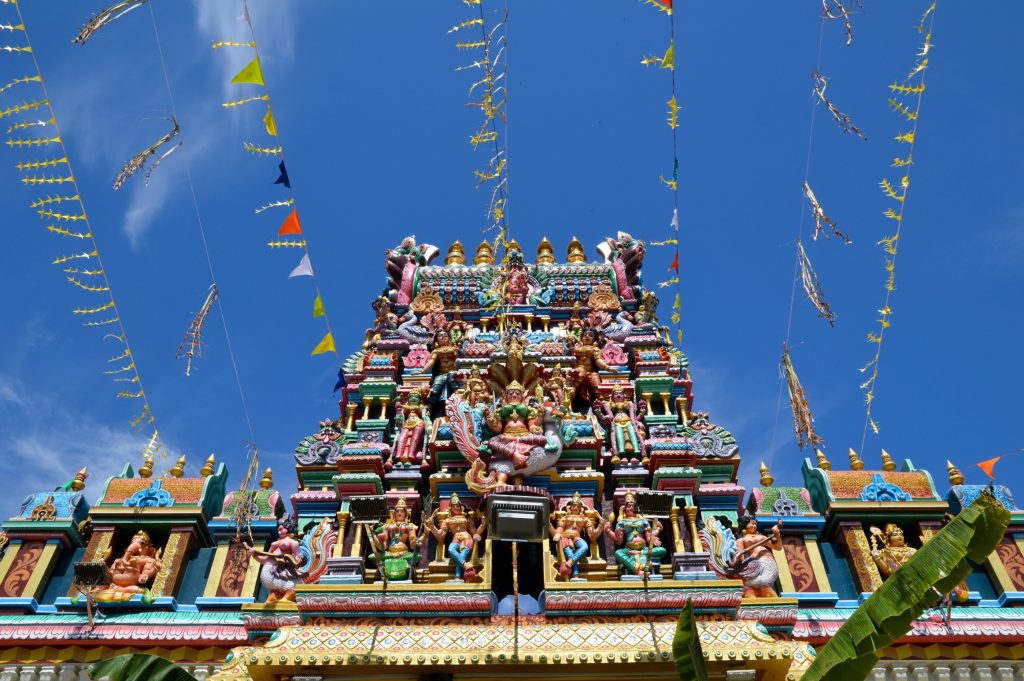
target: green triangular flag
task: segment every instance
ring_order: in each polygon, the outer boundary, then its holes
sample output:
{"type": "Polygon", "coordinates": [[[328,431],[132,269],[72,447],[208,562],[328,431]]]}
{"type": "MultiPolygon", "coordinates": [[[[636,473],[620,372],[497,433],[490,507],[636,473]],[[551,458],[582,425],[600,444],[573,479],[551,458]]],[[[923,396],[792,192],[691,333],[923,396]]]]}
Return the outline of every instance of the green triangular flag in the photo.
{"type": "Polygon", "coordinates": [[[265,84],[258,56],[246,66],[230,81],[231,83],[254,84],[264,86],[265,84]]]}
{"type": "Polygon", "coordinates": [[[317,295],[314,302],[313,309],[313,314],[314,318],[318,317],[325,316],[325,312],[321,297],[317,295]]]}
{"type": "Polygon", "coordinates": [[[674,41],[670,41],[670,44],[660,64],[661,68],[674,69],[674,41]]]}

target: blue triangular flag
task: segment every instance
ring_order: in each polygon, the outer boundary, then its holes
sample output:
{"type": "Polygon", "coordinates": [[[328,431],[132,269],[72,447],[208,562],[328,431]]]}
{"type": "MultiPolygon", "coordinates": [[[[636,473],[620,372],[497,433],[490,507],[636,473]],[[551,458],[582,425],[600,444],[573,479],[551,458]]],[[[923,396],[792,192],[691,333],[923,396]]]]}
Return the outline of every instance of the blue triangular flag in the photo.
{"type": "Polygon", "coordinates": [[[342,388],[347,386],[347,382],[345,378],[343,369],[339,369],[338,376],[338,380],[333,389],[332,393],[337,391],[342,388]]]}
{"type": "Polygon", "coordinates": [[[287,188],[291,189],[289,177],[283,160],[279,164],[280,175],[278,179],[273,184],[283,184],[287,188]]]}

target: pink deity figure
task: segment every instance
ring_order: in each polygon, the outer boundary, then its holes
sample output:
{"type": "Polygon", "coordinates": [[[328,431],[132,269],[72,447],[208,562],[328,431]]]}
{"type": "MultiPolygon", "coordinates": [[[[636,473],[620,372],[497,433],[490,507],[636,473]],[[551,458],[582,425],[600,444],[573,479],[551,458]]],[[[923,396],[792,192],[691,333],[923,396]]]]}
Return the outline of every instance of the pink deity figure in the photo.
{"type": "Polygon", "coordinates": [[[755,597],[774,598],[778,595],[773,587],[778,577],[778,567],[771,550],[782,550],[779,526],[772,527],[770,538],[759,533],[756,519],[750,516],[744,516],[742,533],[736,540],[737,550],[732,559],[731,566],[744,581],[744,597],[755,597]]]}
{"type": "Polygon", "coordinates": [[[406,468],[421,464],[423,459],[423,448],[425,432],[429,422],[428,410],[423,404],[419,391],[414,391],[409,393],[401,407],[397,421],[397,434],[390,461],[390,465],[406,468]]]}
{"type": "Polygon", "coordinates": [[[484,453],[492,456],[497,455],[511,460],[516,469],[524,468],[528,464],[531,451],[534,447],[542,447],[547,445],[547,439],[543,434],[539,412],[524,402],[524,387],[515,380],[505,387],[504,398],[500,407],[487,407],[484,412],[484,418],[488,427],[497,434],[489,439],[484,453]]]}
{"type": "Polygon", "coordinates": [[[620,388],[614,388],[610,401],[601,401],[594,406],[599,406],[601,420],[609,429],[612,454],[612,463],[616,464],[623,458],[635,458],[643,453],[643,439],[645,434],[644,427],[639,418],[632,400],[626,399],[624,391],[620,388]]]}
{"type": "Polygon", "coordinates": [[[268,551],[258,550],[246,543],[244,545],[250,557],[263,565],[260,575],[261,582],[268,593],[266,603],[272,603],[280,600],[287,601],[295,601],[295,585],[303,583],[303,577],[299,570],[301,562],[300,543],[295,539],[291,530],[286,524],[282,523],[278,530],[279,539],[271,544],[268,551]]]}
{"type": "Polygon", "coordinates": [[[97,600],[103,602],[122,601],[130,599],[133,595],[145,591],[146,587],[163,567],[160,557],[161,551],[154,547],[148,533],[140,529],[133,537],[122,556],[114,560],[110,567],[111,585],[96,596],[97,600]]]}
{"type": "Polygon", "coordinates": [[[526,271],[517,267],[511,270],[505,288],[504,296],[507,303],[515,305],[525,304],[529,290],[529,284],[526,271]]]}
{"type": "Polygon", "coordinates": [[[577,360],[577,364],[574,372],[574,382],[575,394],[590,402],[596,399],[601,380],[598,370],[610,370],[609,366],[600,355],[600,349],[597,344],[598,336],[597,331],[592,328],[585,328],[582,332],[580,341],[573,346],[572,351],[577,360]]]}

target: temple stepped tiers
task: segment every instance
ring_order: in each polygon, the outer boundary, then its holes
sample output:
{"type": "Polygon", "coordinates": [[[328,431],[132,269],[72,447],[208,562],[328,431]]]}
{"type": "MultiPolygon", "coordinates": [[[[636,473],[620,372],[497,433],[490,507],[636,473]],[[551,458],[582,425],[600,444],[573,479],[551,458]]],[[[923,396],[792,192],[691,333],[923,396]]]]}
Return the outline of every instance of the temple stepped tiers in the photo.
{"type": "MultiPolygon", "coordinates": [[[[442,674],[457,680],[527,673],[546,678],[676,677],[670,657],[676,615],[690,601],[695,608],[702,647],[714,679],[798,680],[815,653],[863,601],[956,513],[983,492],[949,463],[947,485],[909,462],[883,455],[878,469],[851,452],[849,471],[834,467],[824,452],[802,462],[803,486],[780,486],[764,463],[758,480],[739,484],[739,438],[697,402],[688,362],[658,317],[658,298],[643,285],[644,243],[622,233],[599,244],[594,262],[574,238],[562,263],[546,238],[530,259],[515,241],[499,252],[485,241],[469,253],[457,242],[445,251],[409,237],[385,254],[386,291],[372,303],[373,315],[362,346],[345,359],[339,412],[312,425],[295,447],[296,487],[280,491],[269,468],[243,489],[210,457],[198,478],[185,477],[183,459],[159,475],[150,459],[86,492],[86,469],[59,489],[28,494],[18,515],[5,523],[0,568],[0,680],[71,680],[91,661],[124,651],[157,651],[207,679],[234,680],[413,678],[442,674]]],[[[999,548],[952,593],[950,607],[924,614],[907,636],[886,651],[874,679],[1024,679],[1024,517],[1008,488],[991,490],[1013,519],[999,548]]]]}

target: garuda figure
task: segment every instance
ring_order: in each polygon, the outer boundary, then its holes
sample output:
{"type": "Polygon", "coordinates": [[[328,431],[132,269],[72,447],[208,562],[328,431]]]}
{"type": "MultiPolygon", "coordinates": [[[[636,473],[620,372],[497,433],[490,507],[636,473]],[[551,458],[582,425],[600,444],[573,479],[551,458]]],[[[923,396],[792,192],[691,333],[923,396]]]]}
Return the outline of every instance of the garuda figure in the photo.
{"type": "Polygon", "coordinates": [[[539,386],[539,367],[533,363],[523,364],[521,352],[510,352],[506,364],[494,364],[489,368],[487,381],[494,393],[502,395],[502,399],[487,405],[473,405],[461,391],[447,400],[446,414],[458,449],[472,465],[465,481],[474,492],[483,493],[504,485],[510,477],[522,478],[553,466],[561,454],[562,446],[576,437],[572,429],[563,430],[561,408],[547,401],[531,406],[525,399],[539,386]]]}
{"type": "Polygon", "coordinates": [[[617,519],[614,523],[612,533],[616,545],[621,547],[614,553],[624,575],[644,576],[657,573],[661,560],[667,556],[667,550],[662,546],[659,537],[662,527],[660,521],[647,519],[637,511],[635,494],[627,491],[617,519]]]}

